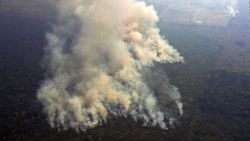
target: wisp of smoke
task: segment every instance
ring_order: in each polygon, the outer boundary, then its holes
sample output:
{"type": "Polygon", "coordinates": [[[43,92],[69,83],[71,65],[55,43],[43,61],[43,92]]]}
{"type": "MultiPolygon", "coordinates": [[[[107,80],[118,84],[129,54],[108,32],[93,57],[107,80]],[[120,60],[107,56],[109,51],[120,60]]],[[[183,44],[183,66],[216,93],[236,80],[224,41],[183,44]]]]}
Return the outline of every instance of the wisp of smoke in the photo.
{"type": "MultiPolygon", "coordinates": [[[[238,12],[237,6],[238,4],[238,0],[201,0],[201,2],[202,2],[204,6],[212,8],[217,8],[222,10],[226,12],[228,16],[233,17],[235,17],[238,12]]],[[[196,0],[195,2],[197,2],[196,0]]]]}
{"type": "Polygon", "coordinates": [[[51,3],[57,9],[59,23],[53,27],[53,31],[47,34],[47,38],[48,44],[45,50],[45,56],[44,63],[47,71],[46,78],[39,88],[37,97],[44,106],[44,111],[47,115],[50,126],[65,130],[71,127],[77,131],[86,131],[86,129],[93,128],[106,122],[109,117],[125,116],[129,116],[136,120],[142,120],[145,126],[158,126],[166,130],[169,123],[174,118],[169,111],[169,104],[175,105],[180,115],[182,114],[182,108],[181,97],[177,88],[169,84],[167,80],[156,80],[160,77],[154,77],[155,75],[145,78],[143,74],[146,73],[145,69],[151,67],[155,63],[166,63],[183,62],[183,57],[160,36],[159,30],[156,25],[158,18],[157,14],[152,6],[147,6],[143,1],[131,0],[58,0],[51,3]],[[151,84],[156,81],[159,88],[157,94],[153,91],[157,86],[151,84]],[[146,81],[152,81],[150,84],[146,81]]]}
{"type": "Polygon", "coordinates": [[[230,17],[235,17],[238,12],[237,6],[238,4],[238,0],[199,0],[201,1],[194,0],[196,1],[192,0],[188,0],[193,2],[192,4],[198,3],[201,2],[201,4],[205,7],[209,8],[213,8],[218,9],[223,11],[230,17]]]}
{"type": "Polygon", "coordinates": [[[201,9],[210,9],[220,11],[224,13],[228,16],[230,17],[234,17],[239,13],[238,8],[238,0],[144,0],[147,1],[149,3],[165,3],[168,5],[173,5],[173,3],[176,8],[177,6],[178,11],[175,12],[181,11],[179,12],[186,12],[187,10],[188,9],[183,9],[183,5],[185,5],[189,7],[200,7],[196,10],[201,9]],[[179,7],[181,8],[178,8],[179,7]]]}

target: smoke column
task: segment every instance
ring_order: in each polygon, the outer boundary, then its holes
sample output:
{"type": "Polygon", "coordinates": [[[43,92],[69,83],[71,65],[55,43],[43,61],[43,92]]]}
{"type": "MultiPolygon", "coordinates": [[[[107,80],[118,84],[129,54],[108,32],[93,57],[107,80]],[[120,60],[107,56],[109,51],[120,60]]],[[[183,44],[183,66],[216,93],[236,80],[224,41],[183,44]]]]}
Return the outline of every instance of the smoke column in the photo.
{"type": "Polygon", "coordinates": [[[86,131],[87,129],[95,127],[104,123],[111,117],[124,116],[130,116],[135,120],[142,120],[145,126],[159,126],[165,130],[174,117],[167,109],[171,109],[171,107],[165,107],[171,103],[181,115],[182,109],[181,97],[177,88],[169,84],[167,80],[161,80],[158,82],[156,75],[150,75],[151,71],[144,71],[157,63],[167,63],[182,62],[183,60],[179,53],[162,38],[156,25],[158,18],[157,14],[152,6],[147,6],[143,1],[131,0],[58,0],[51,3],[57,10],[58,14],[58,24],[54,25],[52,33],[47,33],[47,38],[48,44],[45,50],[45,55],[44,62],[46,70],[46,78],[39,88],[37,97],[44,106],[44,112],[47,114],[49,123],[54,127],[65,130],[72,128],[78,131],[86,131]],[[157,86],[151,83],[156,81],[159,88],[157,94],[153,91],[157,86]],[[165,102],[165,106],[161,104],[165,102]]]}

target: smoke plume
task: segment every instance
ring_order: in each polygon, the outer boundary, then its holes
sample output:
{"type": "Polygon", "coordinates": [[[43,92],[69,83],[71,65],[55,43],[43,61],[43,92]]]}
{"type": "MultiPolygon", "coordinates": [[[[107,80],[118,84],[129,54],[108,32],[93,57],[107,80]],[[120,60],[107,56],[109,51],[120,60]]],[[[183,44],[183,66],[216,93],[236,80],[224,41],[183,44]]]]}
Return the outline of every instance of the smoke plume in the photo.
{"type": "Polygon", "coordinates": [[[177,88],[169,84],[167,78],[164,77],[158,81],[159,75],[155,75],[150,71],[145,71],[156,63],[167,63],[182,62],[183,60],[179,53],[160,36],[159,30],[156,26],[158,19],[157,14],[152,6],[148,6],[142,1],[130,0],[58,0],[51,3],[57,10],[58,14],[58,23],[53,26],[53,31],[47,34],[47,38],[48,44],[45,50],[45,54],[44,63],[47,71],[46,78],[38,91],[38,98],[44,106],[44,112],[48,115],[48,120],[52,127],[63,129],[73,128],[77,131],[95,127],[104,123],[111,117],[124,116],[129,116],[136,120],[142,120],[145,126],[158,126],[166,130],[168,124],[173,121],[174,115],[169,110],[173,106],[182,115],[182,109],[181,98],[177,88]],[[153,90],[158,89],[157,94],[153,90]]]}

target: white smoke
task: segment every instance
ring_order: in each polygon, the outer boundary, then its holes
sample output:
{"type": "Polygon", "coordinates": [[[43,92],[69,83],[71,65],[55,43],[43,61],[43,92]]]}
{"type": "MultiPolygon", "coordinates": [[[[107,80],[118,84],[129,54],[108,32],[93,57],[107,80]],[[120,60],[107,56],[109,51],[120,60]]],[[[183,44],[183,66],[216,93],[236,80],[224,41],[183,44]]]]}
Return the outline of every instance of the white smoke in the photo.
{"type": "MultiPolygon", "coordinates": [[[[52,127],[63,129],[73,128],[78,131],[80,130],[84,131],[89,128],[105,123],[109,117],[116,116],[130,116],[136,120],[138,119],[143,120],[145,126],[159,126],[166,129],[166,118],[171,122],[174,117],[168,111],[164,111],[164,107],[158,105],[165,102],[162,100],[158,102],[160,96],[162,91],[166,91],[164,98],[166,103],[171,102],[177,107],[179,113],[182,114],[182,106],[178,89],[168,83],[159,83],[160,87],[159,91],[157,95],[153,92],[145,81],[143,74],[145,69],[151,66],[156,62],[161,63],[167,63],[182,62],[183,60],[179,53],[162,38],[156,25],[158,18],[157,14],[152,6],[147,6],[144,2],[135,0],[58,0],[52,2],[59,14],[59,23],[53,27],[53,32],[47,34],[48,44],[44,61],[47,71],[47,78],[43,83],[38,91],[38,98],[44,106],[44,110],[52,127]]],[[[152,74],[151,80],[146,81],[158,81],[152,74]]]]}
{"type": "MultiPolygon", "coordinates": [[[[191,8],[196,8],[191,10],[193,10],[198,9],[196,10],[201,10],[201,9],[205,10],[210,9],[223,12],[223,13],[228,14],[226,15],[232,17],[236,16],[237,13],[239,13],[238,8],[238,0],[146,0],[148,3],[164,5],[170,5],[174,7],[180,12],[187,12],[188,9],[183,8],[183,6],[185,6],[191,8]]],[[[213,14],[212,12],[211,14],[213,14]]]]}
{"type": "Polygon", "coordinates": [[[233,17],[237,16],[235,15],[239,13],[239,12],[237,8],[238,4],[238,1],[236,0],[231,0],[227,7],[228,9],[229,16],[233,17]]]}
{"type": "MultiPolygon", "coordinates": [[[[210,8],[221,9],[221,10],[226,12],[228,16],[235,17],[238,12],[237,6],[238,2],[238,0],[201,0],[201,4],[205,7],[210,8]]],[[[196,2],[195,0],[194,4],[196,2]]]]}

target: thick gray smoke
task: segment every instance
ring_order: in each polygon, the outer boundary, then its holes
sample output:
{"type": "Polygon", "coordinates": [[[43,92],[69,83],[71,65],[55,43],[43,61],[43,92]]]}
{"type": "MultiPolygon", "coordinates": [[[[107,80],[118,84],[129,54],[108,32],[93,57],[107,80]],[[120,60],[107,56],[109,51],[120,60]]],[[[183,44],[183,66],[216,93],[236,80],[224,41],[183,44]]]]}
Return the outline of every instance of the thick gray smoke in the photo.
{"type": "Polygon", "coordinates": [[[136,120],[142,120],[145,126],[159,126],[166,129],[167,121],[172,122],[174,118],[171,107],[174,107],[181,116],[182,112],[182,108],[181,97],[177,88],[168,83],[167,77],[158,80],[159,76],[146,70],[156,63],[167,63],[182,62],[183,60],[179,53],[162,38],[156,25],[158,18],[157,14],[152,6],[147,6],[144,2],[135,0],[58,0],[51,3],[57,9],[59,17],[59,24],[55,25],[52,33],[47,34],[48,45],[46,48],[46,55],[44,60],[47,70],[47,78],[43,83],[38,91],[38,98],[44,106],[44,110],[52,127],[63,129],[73,128],[78,131],[80,130],[84,131],[89,128],[105,123],[109,117],[116,116],[130,116],[136,120]],[[153,91],[158,89],[157,93],[153,91]]]}

